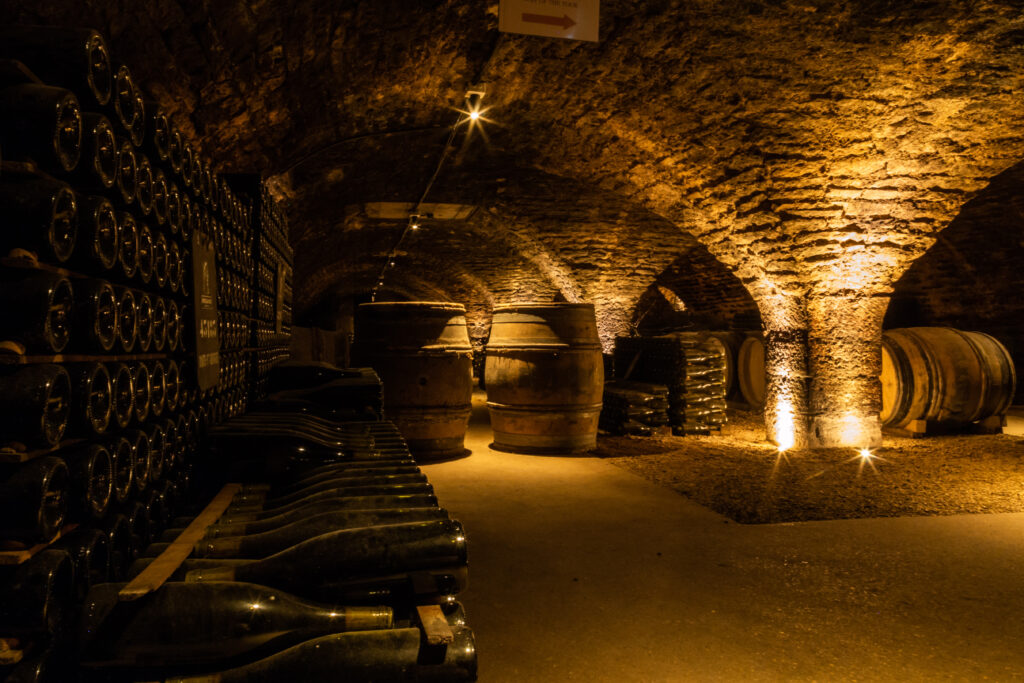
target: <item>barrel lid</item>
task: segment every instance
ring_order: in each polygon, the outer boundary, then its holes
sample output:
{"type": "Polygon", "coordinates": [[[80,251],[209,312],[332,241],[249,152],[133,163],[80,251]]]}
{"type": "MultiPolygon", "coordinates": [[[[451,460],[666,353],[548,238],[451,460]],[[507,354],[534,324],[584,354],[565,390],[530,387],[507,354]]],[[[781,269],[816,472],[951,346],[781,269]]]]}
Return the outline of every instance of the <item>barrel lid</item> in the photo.
{"type": "Polygon", "coordinates": [[[494,312],[517,311],[521,311],[526,312],[535,310],[582,309],[588,308],[592,310],[594,306],[592,303],[549,302],[523,302],[519,303],[499,304],[494,306],[494,312]]]}
{"type": "Polygon", "coordinates": [[[407,309],[416,310],[430,309],[441,310],[448,312],[458,312],[465,313],[466,310],[464,305],[459,303],[447,302],[411,301],[404,301],[402,302],[381,302],[363,303],[358,306],[359,309],[370,311],[383,311],[407,309]]]}
{"type": "Polygon", "coordinates": [[[584,303],[525,302],[497,305],[494,310],[490,337],[487,344],[488,349],[574,348],[578,350],[600,348],[593,303],[584,303]]]}

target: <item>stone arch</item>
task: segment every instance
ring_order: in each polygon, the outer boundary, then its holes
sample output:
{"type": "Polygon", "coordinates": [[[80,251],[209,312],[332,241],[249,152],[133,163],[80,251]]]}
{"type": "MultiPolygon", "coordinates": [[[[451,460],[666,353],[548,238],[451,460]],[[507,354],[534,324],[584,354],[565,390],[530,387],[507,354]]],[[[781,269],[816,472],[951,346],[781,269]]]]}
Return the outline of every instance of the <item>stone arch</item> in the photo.
{"type": "MultiPolygon", "coordinates": [[[[1024,263],[1024,160],[993,177],[988,186],[963,205],[959,213],[937,236],[935,243],[910,265],[895,284],[883,325],[887,328],[918,326],[948,326],[991,334],[1005,345],[1018,368],[1024,367],[1024,263]]],[[[1024,401],[1024,382],[1018,382],[1015,402],[1024,401]]]]}

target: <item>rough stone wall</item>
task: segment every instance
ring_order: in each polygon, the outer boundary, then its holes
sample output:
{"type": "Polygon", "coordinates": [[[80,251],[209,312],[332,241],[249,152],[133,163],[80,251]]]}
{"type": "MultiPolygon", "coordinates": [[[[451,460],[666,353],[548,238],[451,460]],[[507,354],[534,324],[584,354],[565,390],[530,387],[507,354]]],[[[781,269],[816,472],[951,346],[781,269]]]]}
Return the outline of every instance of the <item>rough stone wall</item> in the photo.
{"type": "MultiPolygon", "coordinates": [[[[741,283],[693,239],[672,224],[642,208],[577,181],[490,160],[483,164],[447,167],[427,197],[432,202],[473,202],[477,210],[468,221],[425,221],[423,229],[408,234],[394,268],[387,271],[383,292],[410,273],[430,273],[435,280],[456,269],[475,276],[480,286],[451,286],[448,297],[466,304],[485,337],[493,303],[550,300],[557,294],[569,301],[594,302],[602,339],[609,352],[615,336],[628,332],[637,300],[663,269],[676,260],[675,272],[687,271],[686,277],[705,285],[686,292],[697,307],[716,308],[723,287],[742,292],[741,283]],[[676,257],[685,248],[686,257],[676,257]]],[[[377,273],[362,265],[369,260],[380,268],[403,226],[399,222],[371,221],[364,216],[345,215],[343,227],[311,219],[325,207],[296,201],[293,237],[300,260],[296,271],[303,300],[296,302],[300,311],[335,286],[348,287],[352,293],[371,288],[377,273]],[[336,257],[339,252],[350,256],[341,263],[336,257]]],[[[308,165],[299,180],[320,186],[319,198],[330,197],[334,203],[353,201],[415,201],[424,189],[406,174],[407,165],[390,172],[372,162],[386,144],[375,140],[371,151],[348,152],[345,178],[331,172],[336,166],[327,160],[308,165]]],[[[419,154],[409,149],[409,165],[422,163],[419,154]]]]}
{"type": "MultiPolygon", "coordinates": [[[[406,295],[479,297],[509,277],[549,283],[567,299],[589,298],[599,305],[603,339],[630,326],[636,303],[656,278],[697,240],[713,258],[711,273],[734,272],[759,308],[769,343],[769,431],[778,442],[778,424],[792,421],[797,443],[848,444],[877,442],[878,348],[881,315],[894,283],[989,180],[1024,159],[1024,13],[1019,0],[807,0],[798,3],[763,0],[609,0],[602,4],[601,42],[586,43],[496,34],[496,5],[463,0],[258,3],[160,0],[135,4],[83,0],[47,3],[9,0],[12,18],[90,24],[102,29],[142,82],[226,169],[267,168],[290,201],[299,253],[312,285],[325,291],[344,280],[362,293],[373,284],[379,249],[396,226],[380,225],[384,238],[332,239],[346,206],[365,201],[414,201],[425,185],[467,84],[485,80],[491,125],[485,142],[452,151],[461,165],[437,199],[482,205],[498,244],[517,253],[470,268],[435,252],[429,275],[396,275],[395,291],[406,295]],[[501,183],[488,162],[500,158],[525,174],[501,183]],[[478,175],[487,181],[454,183],[478,175]]],[[[496,256],[502,249],[473,244],[496,256]]]]}
{"type": "Polygon", "coordinates": [[[639,300],[634,311],[633,323],[641,333],[650,334],[687,329],[760,330],[762,325],[757,305],[737,278],[723,268],[715,269],[707,265],[714,260],[703,247],[696,247],[681,254],[660,274],[639,300]],[[663,288],[680,301],[676,304],[663,292],[663,288]]]}

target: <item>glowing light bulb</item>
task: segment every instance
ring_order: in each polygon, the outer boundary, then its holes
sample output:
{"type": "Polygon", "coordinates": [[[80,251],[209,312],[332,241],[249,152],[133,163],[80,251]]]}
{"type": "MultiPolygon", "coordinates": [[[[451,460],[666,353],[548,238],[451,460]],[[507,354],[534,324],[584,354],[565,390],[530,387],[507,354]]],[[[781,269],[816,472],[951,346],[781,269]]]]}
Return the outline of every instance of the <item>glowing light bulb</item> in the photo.
{"type": "Polygon", "coordinates": [[[862,448],[859,452],[860,457],[863,459],[869,459],[874,456],[871,451],[867,448],[862,448]]]}
{"type": "Polygon", "coordinates": [[[784,398],[779,400],[775,421],[775,439],[778,445],[779,451],[783,452],[791,448],[795,445],[795,423],[793,409],[791,402],[784,398]]]}
{"type": "Polygon", "coordinates": [[[478,120],[480,118],[480,114],[479,111],[471,111],[469,114],[470,119],[474,121],[478,120]]]}

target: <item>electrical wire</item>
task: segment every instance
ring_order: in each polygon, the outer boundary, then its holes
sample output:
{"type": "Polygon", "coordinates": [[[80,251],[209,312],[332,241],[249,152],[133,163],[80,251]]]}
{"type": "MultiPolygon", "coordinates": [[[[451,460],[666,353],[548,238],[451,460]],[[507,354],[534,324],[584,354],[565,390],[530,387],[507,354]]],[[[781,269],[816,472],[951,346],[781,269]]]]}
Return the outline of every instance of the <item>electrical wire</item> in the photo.
{"type": "Polygon", "coordinates": [[[422,208],[449,155],[460,125],[469,119],[468,115],[460,111],[457,119],[452,126],[447,140],[436,167],[423,192],[410,215],[405,227],[394,245],[389,252],[371,293],[371,302],[375,301],[379,290],[383,285],[384,279],[389,267],[391,267],[401,245],[409,232],[417,227],[422,208]]]}

